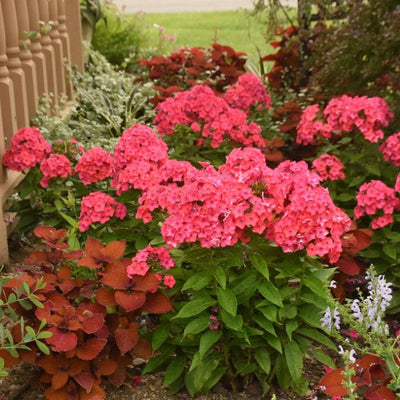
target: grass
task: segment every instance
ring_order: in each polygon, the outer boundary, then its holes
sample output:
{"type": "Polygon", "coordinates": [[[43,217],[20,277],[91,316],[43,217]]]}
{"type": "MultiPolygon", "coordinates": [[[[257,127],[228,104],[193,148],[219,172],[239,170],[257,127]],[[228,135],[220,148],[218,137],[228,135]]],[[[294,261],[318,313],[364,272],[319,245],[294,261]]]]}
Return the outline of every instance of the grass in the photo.
{"type": "Polygon", "coordinates": [[[217,43],[230,46],[236,51],[244,52],[248,54],[250,62],[257,66],[259,57],[258,52],[263,56],[274,51],[267,42],[264,35],[265,29],[265,24],[261,18],[250,15],[249,11],[243,10],[236,11],[206,12],[181,13],[146,14],[143,21],[148,30],[148,37],[152,47],[155,47],[162,52],[168,52],[174,48],[178,48],[182,46],[194,47],[195,46],[208,47],[213,43],[217,43]],[[170,36],[176,34],[176,42],[172,43],[161,39],[163,34],[170,36]],[[164,33],[160,32],[160,27],[163,27],[164,33]]]}

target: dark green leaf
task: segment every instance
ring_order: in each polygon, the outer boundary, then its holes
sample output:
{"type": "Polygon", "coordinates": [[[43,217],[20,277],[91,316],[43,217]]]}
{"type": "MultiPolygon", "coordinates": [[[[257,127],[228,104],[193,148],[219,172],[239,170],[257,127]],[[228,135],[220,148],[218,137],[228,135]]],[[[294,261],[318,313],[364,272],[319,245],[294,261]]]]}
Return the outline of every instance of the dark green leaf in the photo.
{"type": "Polygon", "coordinates": [[[282,299],[278,290],[271,282],[264,280],[259,283],[258,288],[259,292],[268,300],[272,303],[281,307],[283,307],[282,299]]]}
{"type": "Polygon", "coordinates": [[[302,354],[299,347],[295,341],[290,341],[289,343],[285,343],[284,348],[285,357],[288,369],[294,381],[299,381],[301,378],[303,370],[303,363],[302,354]]]}
{"type": "Polygon", "coordinates": [[[163,383],[164,387],[169,385],[177,379],[179,378],[179,377],[183,372],[185,368],[186,362],[186,356],[181,355],[183,356],[176,357],[170,362],[165,372],[165,374],[163,383]]]}
{"type": "Polygon", "coordinates": [[[259,365],[267,375],[270,373],[271,367],[271,360],[270,355],[267,349],[263,348],[258,348],[254,354],[255,359],[259,365]]]}
{"type": "Polygon", "coordinates": [[[209,297],[202,297],[190,301],[183,306],[180,310],[177,315],[176,315],[171,319],[182,318],[186,318],[194,316],[199,314],[206,309],[215,305],[215,300],[209,297]]]}
{"type": "Polygon", "coordinates": [[[200,272],[193,274],[185,283],[182,288],[182,292],[189,289],[193,289],[197,291],[207,286],[210,281],[211,281],[212,277],[211,275],[204,272],[200,272]]]}
{"type": "Polygon", "coordinates": [[[235,316],[237,311],[237,300],[235,294],[229,289],[228,288],[224,289],[218,287],[216,290],[217,297],[219,305],[226,311],[233,316],[235,316]]]}
{"type": "Polygon", "coordinates": [[[189,322],[186,326],[184,331],[183,336],[184,337],[190,334],[196,334],[208,328],[210,322],[210,318],[209,315],[202,315],[197,318],[189,322]]]}
{"type": "Polygon", "coordinates": [[[263,256],[259,254],[249,254],[249,259],[253,267],[259,272],[268,280],[269,280],[269,272],[268,265],[263,256]]]}

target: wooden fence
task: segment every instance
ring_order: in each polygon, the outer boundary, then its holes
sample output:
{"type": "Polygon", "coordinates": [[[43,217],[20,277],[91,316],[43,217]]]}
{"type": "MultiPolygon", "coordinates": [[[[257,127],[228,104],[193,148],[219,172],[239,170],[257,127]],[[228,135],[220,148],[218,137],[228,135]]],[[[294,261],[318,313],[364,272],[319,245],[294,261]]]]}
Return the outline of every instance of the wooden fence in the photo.
{"type": "MultiPolygon", "coordinates": [[[[16,130],[22,127],[29,126],[30,119],[34,116],[38,106],[39,98],[46,93],[54,93],[55,99],[64,94],[71,98],[72,94],[72,87],[66,78],[65,67],[65,61],[70,65],[76,65],[78,69],[83,70],[82,39],[79,0],[0,0],[0,161],[16,130]]],[[[5,202],[15,187],[23,179],[23,174],[6,170],[0,165],[0,263],[6,263],[9,257],[7,241],[9,226],[7,215],[4,210],[5,202]]]]}

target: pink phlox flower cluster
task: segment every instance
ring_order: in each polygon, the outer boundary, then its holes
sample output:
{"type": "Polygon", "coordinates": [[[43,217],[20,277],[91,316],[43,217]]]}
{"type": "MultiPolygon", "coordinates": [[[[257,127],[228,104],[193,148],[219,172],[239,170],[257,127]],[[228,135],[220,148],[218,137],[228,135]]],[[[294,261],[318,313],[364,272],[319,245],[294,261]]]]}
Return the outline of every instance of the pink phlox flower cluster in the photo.
{"type": "Polygon", "coordinates": [[[337,261],[342,250],[340,237],[350,228],[351,222],[348,216],[334,204],[327,190],[320,186],[320,177],[315,173],[309,170],[307,164],[303,161],[298,162],[286,161],[273,170],[274,175],[267,184],[265,196],[273,198],[275,211],[275,221],[269,225],[266,234],[267,239],[271,240],[281,247],[285,253],[305,249],[307,254],[321,256],[328,255],[331,262],[337,261]]]}
{"type": "Polygon", "coordinates": [[[399,173],[396,179],[395,186],[394,188],[395,192],[400,193],[400,173],[399,173]]]}
{"type": "Polygon", "coordinates": [[[113,177],[111,186],[117,189],[117,195],[132,188],[139,189],[145,189],[149,184],[152,174],[157,172],[160,166],[164,164],[168,159],[168,147],[156,134],[152,129],[144,125],[137,124],[124,131],[114,150],[113,163],[113,177]]]}
{"type": "Polygon", "coordinates": [[[10,148],[7,149],[2,160],[4,166],[12,170],[21,171],[34,167],[43,160],[51,153],[52,149],[51,145],[47,142],[36,127],[26,127],[18,130],[12,138],[10,148]]]}
{"type": "Polygon", "coordinates": [[[247,123],[247,114],[241,110],[232,108],[227,104],[225,100],[215,95],[213,91],[208,86],[196,85],[190,90],[183,92],[177,94],[174,98],[170,98],[158,105],[156,109],[158,112],[154,122],[160,135],[173,134],[176,125],[181,124],[189,126],[195,131],[201,131],[202,138],[210,138],[212,147],[217,148],[226,138],[246,146],[264,146],[264,140],[261,135],[261,127],[253,122],[247,123]]]}
{"type": "Polygon", "coordinates": [[[304,110],[299,123],[297,127],[297,133],[296,142],[300,144],[307,145],[313,145],[318,144],[319,140],[317,139],[322,137],[328,139],[332,138],[332,128],[327,124],[323,121],[321,112],[320,108],[318,104],[314,104],[309,106],[304,110]]]}
{"type": "Polygon", "coordinates": [[[111,154],[100,147],[94,147],[82,155],[74,169],[74,172],[77,173],[81,181],[86,185],[103,180],[104,179],[112,176],[112,164],[113,160],[111,154]]]}
{"type": "Polygon", "coordinates": [[[314,171],[320,176],[322,180],[336,180],[345,178],[344,170],[344,166],[338,157],[328,154],[323,154],[312,162],[312,166],[314,171]]]}
{"type": "Polygon", "coordinates": [[[251,73],[245,73],[239,77],[236,85],[229,88],[226,92],[223,97],[230,107],[240,109],[248,113],[251,106],[259,105],[262,108],[272,108],[271,96],[268,94],[264,85],[260,78],[251,73]]]}
{"type": "Polygon", "coordinates": [[[68,158],[61,154],[51,154],[50,156],[42,161],[40,165],[40,171],[42,172],[43,176],[39,184],[43,187],[47,187],[49,182],[51,178],[60,177],[65,178],[71,175],[71,164],[68,158]]]}
{"type": "MultiPolygon", "coordinates": [[[[169,252],[166,248],[162,247],[155,248],[150,245],[139,251],[133,259],[131,263],[127,266],[127,273],[129,277],[136,275],[144,276],[150,270],[151,266],[157,270],[160,268],[167,270],[174,267],[175,263],[169,252]]],[[[157,273],[156,275],[161,283],[162,277],[164,285],[168,288],[172,288],[176,282],[174,277],[169,274],[163,276],[157,273]]]]}
{"type": "Polygon", "coordinates": [[[380,128],[389,124],[389,119],[394,118],[386,102],[382,98],[376,97],[369,98],[365,96],[359,97],[358,96],[352,97],[345,95],[340,97],[331,99],[321,115],[321,111],[319,105],[312,105],[306,108],[297,127],[297,135],[296,142],[306,145],[313,144],[318,144],[318,138],[323,137],[329,139],[335,135],[340,136],[342,132],[350,132],[357,127],[367,141],[376,142],[384,137],[384,133],[380,128]]]}
{"type": "Polygon", "coordinates": [[[386,139],[386,141],[381,144],[379,148],[380,150],[383,154],[384,160],[395,166],[400,166],[400,132],[397,133],[392,135],[386,139]]]}
{"type": "Polygon", "coordinates": [[[369,98],[365,96],[358,96],[352,97],[344,95],[330,100],[324,111],[324,115],[328,124],[335,130],[339,130],[347,132],[351,132],[355,127],[359,129],[363,135],[365,139],[371,142],[376,142],[384,137],[384,134],[380,127],[389,125],[389,119],[393,118],[393,114],[391,113],[386,101],[379,97],[373,97],[369,98]]]}
{"type": "Polygon", "coordinates": [[[88,230],[91,224],[94,223],[99,222],[103,224],[110,220],[110,218],[114,217],[122,219],[126,216],[127,211],[126,206],[116,201],[110,196],[101,192],[92,192],[87,196],[83,197],[81,203],[81,210],[79,220],[79,228],[82,232],[88,230]]]}
{"type": "Polygon", "coordinates": [[[379,212],[383,213],[383,215],[377,217],[372,220],[371,225],[372,229],[377,229],[385,226],[393,222],[393,212],[400,209],[400,201],[396,196],[395,188],[394,190],[381,181],[377,180],[372,180],[371,182],[365,183],[360,187],[358,195],[356,196],[357,202],[354,212],[355,219],[358,219],[365,215],[375,215],[379,212]]]}
{"type": "Polygon", "coordinates": [[[218,168],[218,171],[223,174],[230,175],[239,181],[250,185],[263,180],[267,176],[272,176],[272,170],[265,164],[265,157],[259,149],[248,147],[246,148],[237,148],[232,150],[226,158],[226,162],[218,168]]]}

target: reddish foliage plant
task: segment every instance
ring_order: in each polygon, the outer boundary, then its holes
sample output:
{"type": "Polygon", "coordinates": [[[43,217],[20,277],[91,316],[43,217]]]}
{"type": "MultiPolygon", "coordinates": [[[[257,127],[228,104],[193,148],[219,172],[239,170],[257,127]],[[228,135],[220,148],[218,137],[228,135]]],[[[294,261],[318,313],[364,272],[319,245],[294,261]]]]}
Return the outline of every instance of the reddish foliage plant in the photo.
{"type": "Polygon", "coordinates": [[[153,100],[154,105],[179,92],[189,88],[199,83],[209,86],[214,90],[222,93],[224,88],[235,83],[241,74],[245,73],[246,54],[241,52],[237,52],[228,46],[224,46],[214,43],[210,49],[205,49],[200,47],[186,48],[181,49],[167,56],[154,56],[148,60],[144,59],[138,60],[142,65],[148,68],[150,79],[156,83],[155,89],[160,93],[153,100]]]}
{"type": "MultiPolygon", "coordinates": [[[[105,393],[103,389],[105,378],[114,385],[120,385],[126,380],[126,369],[136,355],[146,359],[152,355],[151,344],[145,339],[140,337],[138,318],[143,313],[162,313],[172,310],[172,305],[168,297],[158,290],[160,282],[159,276],[149,271],[142,275],[127,275],[127,267],[132,260],[122,258],[125,251],[125,241],[115,241],[105,245],[94,239],[88,239],[83,251],[68,251],[68,245],[63,241],[67,231],[42,226],[35,229],[35,234],[46,242],[50,249],[34,252],[28,258],[26,262],[32,266],[28,273],[10,281],[3,290],[18,290],[24,280],[31,286],[41,276],[47,285],[37,293],[44,307],[28,310],[15,309],[24,317],[25,323],[36,328],[42,320],[46,321],[46,330],[53,334],[46,341],[51,350],[49,355],[41,354],[33,343],[30,351],[19,351],[20,359],[28,361],[42,367],[44,371],[41,380],[47,387],[44,395],[50,400],[62,399],[77,400],[104,399],[105,393]],[[75,277],[74,271],[87,267],[92,279],[75,277]]],[[[8,366],[19,360],[5,357],[8,366]]],[[[20,330],[14,329],[12,333],[17,341],[20,330]]]]}
{"type": "MultiPolygon", "coordinates": [[[[360,395],[359,399],[370,400],[393,400],[397,397],[387,386],[391,378],[385,367],[385,361],[378,357],[373,355],[367,354],[361,359],[350,365],[356,372],[352,379],[353,383],[357,384],[357,391],[360,395]]],[[[329,372],[323,377],[319,383],[318,388],[330,396],[348,396],[348,389],[342,384],[345,379],[343,375],[344,368],[340,368],[329,372]]]]}

